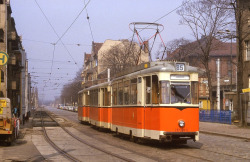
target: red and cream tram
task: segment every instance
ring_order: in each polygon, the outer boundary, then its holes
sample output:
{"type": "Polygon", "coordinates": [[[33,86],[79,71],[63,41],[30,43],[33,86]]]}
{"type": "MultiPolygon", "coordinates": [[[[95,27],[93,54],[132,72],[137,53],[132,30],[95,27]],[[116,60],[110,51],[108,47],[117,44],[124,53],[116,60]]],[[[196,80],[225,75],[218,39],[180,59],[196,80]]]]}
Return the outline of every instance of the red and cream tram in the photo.
{"type": "Polygon", "coordinates": [[[199,117],[198,94],[198,68],[189,66],[186,62],[175,62],[161,61],[157,62],[145,63],[135,68],[132,68],[122,73],[110,82],[103,83],[89,87],[79,92],[79,99],[78,118],[80,121],[87,122],[98,127],[106,128],[116,132],[129,135],[133,137],[145,138],[169,142],[174,141],[186,142],[189,138],[195,141],[199,140],[199,117]]]}

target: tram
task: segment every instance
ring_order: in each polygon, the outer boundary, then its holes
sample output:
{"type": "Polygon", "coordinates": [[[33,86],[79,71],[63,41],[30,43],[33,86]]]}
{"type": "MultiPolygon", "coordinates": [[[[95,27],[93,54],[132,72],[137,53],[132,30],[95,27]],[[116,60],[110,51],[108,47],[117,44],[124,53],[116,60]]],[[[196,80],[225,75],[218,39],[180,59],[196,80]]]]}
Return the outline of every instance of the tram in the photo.
{"type": "Polygon", "coordinates": [[[124,134],[128,135],[132,138],[143,138],[162,141],[163,142],[178,142],[185,143],[190,139],[197,141],[199,140],[199,116],[198,93],[198,77],[199,69],[188,65],[188,63],[184,62],[156,61],[158,62],[143,63],[139,66],[131,68],[117,75],[113,80],[86,88],[80,91],[79,94],[78,120],[102,128],[110,129],[118,134],[124,134]]]}

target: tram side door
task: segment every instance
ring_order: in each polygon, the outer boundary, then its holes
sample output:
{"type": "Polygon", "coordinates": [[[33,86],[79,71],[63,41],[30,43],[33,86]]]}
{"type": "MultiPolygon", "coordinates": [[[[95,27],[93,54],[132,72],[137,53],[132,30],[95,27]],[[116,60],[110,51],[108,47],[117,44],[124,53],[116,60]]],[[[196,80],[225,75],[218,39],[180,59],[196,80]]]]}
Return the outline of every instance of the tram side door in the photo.
{"type": "Polygon", "coordinates": [[[151,102],[151,76],[145,76],[147,77],[143,77],[144,95],[144,137],[150,137],[150,132],[148,130],[150,129],[148,128],[150,125],[150,111],[149,113],[151,102]]]}

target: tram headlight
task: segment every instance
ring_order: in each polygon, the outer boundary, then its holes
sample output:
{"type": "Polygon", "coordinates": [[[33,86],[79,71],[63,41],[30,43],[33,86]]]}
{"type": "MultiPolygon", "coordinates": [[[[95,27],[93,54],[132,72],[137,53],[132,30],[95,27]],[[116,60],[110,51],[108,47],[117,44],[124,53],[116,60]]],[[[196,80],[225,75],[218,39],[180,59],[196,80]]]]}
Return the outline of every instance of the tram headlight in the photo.
{"type": "Polygon", "coordinates": [[[179,122],[178,123],[181,128],[183,128],[185,126],[185,122],[183,120],[179,120],[179,122]]]}

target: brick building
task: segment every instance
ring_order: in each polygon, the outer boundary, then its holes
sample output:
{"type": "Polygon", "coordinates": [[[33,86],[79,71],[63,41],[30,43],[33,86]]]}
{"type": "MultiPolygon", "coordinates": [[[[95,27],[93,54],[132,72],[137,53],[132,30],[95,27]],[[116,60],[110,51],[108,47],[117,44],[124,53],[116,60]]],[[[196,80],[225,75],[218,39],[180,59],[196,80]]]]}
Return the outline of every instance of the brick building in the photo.
{"type": "MultiPolygon", "coordinates": [[[[238,0],[239,10],[242,11],[242,21],[241,19],[242,25],[242,29],[243,31],[241,32],[244,40],[243,41],[239,46],[241,46],[244,51],[243,54],[243,77],[238,79],[242,79],[243,83],[243,89],[245,89],[250,88],[250,1],[248,0],[238,0]]],[[[250,125],[250,92],[247,92],[241,95],[242,102],[242,107],[239,109],[243,110],[241,111],[241,115],[244,120],[245,117],[245,124],[246,124],[250,125]],[[245,111],[246,113],[246,114],[244,113],[245,111]]]]}
{"type": "MultiPolygon", "coordinates": [[[[217,59],[220,59],[220,107],[221,110],[230,109],[232,110],[233,108],[229,106],[232,100],[226,102],[225,93],[236,89],[236,81],[237,83],[236,74],[237,71],[236,66],[236,43],[232,42],[229,43],[220,41],[214,38],[213,44],[216,45],[211,51],[209,57],[209,68],[211,73],[212,87],[212,96],[214,101],[213,106],[215,109],[216,105],[216,95],[217,79],[216,75],[217,71],[217,65],[216,63],[217,59]]],[[[181,49],[178,49],[169,55],[167,59],[173,59],[188,62],[192,66],[201,67],[199,68],[205,69],[200,59],[200,52],[197,46],[197,42],[193,42],[185,46],[187,48],[182,47],[183,51],[191,48],[188,53],[184,53],[181,49]]],[[[208,94],[207,80],[205,76],[200,76],[200,101],[204,103],[200,106],[205,109],[210,109],[210,102],[208,94]]]]}

